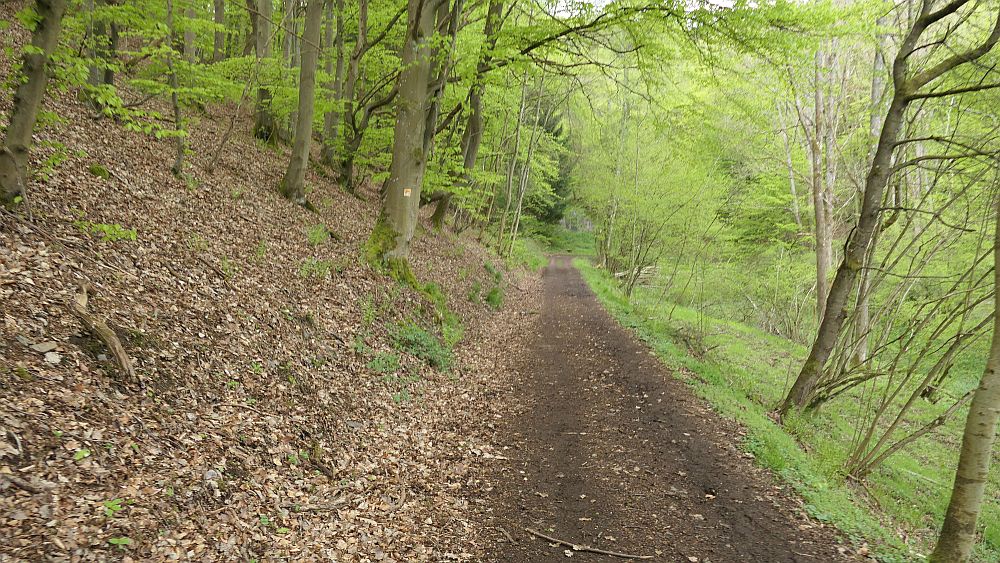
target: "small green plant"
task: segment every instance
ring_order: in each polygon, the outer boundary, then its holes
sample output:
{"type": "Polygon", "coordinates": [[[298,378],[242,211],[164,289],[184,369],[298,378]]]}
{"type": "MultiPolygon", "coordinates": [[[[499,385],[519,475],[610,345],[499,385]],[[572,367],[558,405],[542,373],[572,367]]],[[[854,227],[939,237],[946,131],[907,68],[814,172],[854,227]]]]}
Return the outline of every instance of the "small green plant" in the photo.
{"type": "Polygon", "coordinates": [[[70,157],[69,153],[66,147],[63,143],[52,141],[40,143],[41,146],[47,146],[55,148],[52,154],[43,160],[40,166],[35,170],[35,174],[40,180],[47,181],[51,178],[52,173],[70,157]]]}
{"type": "Polygon", "coordinates": [[[331,233],[324,224],[318,224],[309,227],[306,229],[306,233],[309,244],[313,246],[318,246],[328,241],[331,237],[331,233]]]}
{"type": "Polygon", "coordinates": [[[468,300],[473,303],[478,303],[480,299],[480,294],[482,290],[481,284],[479,281],[475,281],[472,285],[469,292],[468,296],[468,300]]]}
{"type": "Polygon", "coordinates": [[[389,374],[399,372],[401,365],[399,355],[395,353],[388,353],[384,352],[378,354],[371,360],[367,364],[368,369],[381,374],[389,374]]]}
{"type": "Polygon", "coordinates": [[[373,299],[370,295],[364,297],[361,302],[362,316],[363,326],[370,326],[375,320],[377,316],[377,310],[373,299]]]}
{"type": "Polygon", "coordinates": [[[99,164],[91,164],[88,168],[88,172],[93,176],[106,180],[110,179],[110,172],[106,166],[99,164]]]}
{"type": "Polygon", "coordinates": [[[192,233],[189,237],[188,242],[188,246],[193,250],[197,252],[204,252],[208,250],[209,244],[207,240],[198,233],[192,233]]]}
{"type": "Polygon", "coordinates": [[[86,233],[93,235],[100,235],[102,242],[116,242],[122,240],[133,241],[137,240],[137,233],[135,229],[127,229],[118,224],[113,224],[95,223],[85,220],[78,220],[73,223],[77,228],[86,233]]]}
{"type": "Polygon", "coordinates": [[[392,398],[393,402],[397,404],[408,402],[412,399],[408,389],[403,389],[393,393],[392,398]]]}
{"type": "Polygon", "coordinates": [[[234,188],[231,192],[231,197],[234,201],[238,201],[243,199],[245,195],[245,191],[241,188],[234,188]]]}
{"type": "Polygon", "coordinates": [[[258,243],[255,249],[255,255],[258,260],[262,259],[266,256],[267,252],[267,245],[265,240],[261,239],[258,243]]]}
{"type": "Polygon", "coordinates": [[[223,258],[220,263],[220,267],[226,279],[231,279],[237,274],[238,268],[232,261],[227,258],[223,258]]]}
{"type": "Polygon", "coordinates": [[[333,269],[333,265],[330,261],[317,259],[318,258],[310,257],[305,259],[300,268],[299,273],[300,277],[307,278],[322,279],[328,277],[333,269]]]}
{"type": "Polygon", "coordinates": [[[123,536],[124,537],[113,537],[107,540],[109,544],[117,547],[123,550],[127,548],[132,542],[131,538],[123,536]]]}
{"type": "Polygon", "coordinates": [[[366,355],[372,351],[371,347],[367,343],[365,335],[360,334],[355,336],[352,343],[352,348],[354,352],[360,355],[366,355]]]}
{"type": "Polygon", "coordinates": [[[75,452],[73,457],[74,461],[80,461],[86,458],[91,456],[91,450],[84,448],[83,449],[79,449],[75,452]]]}
{"type": "Polygon", "coordinates": [[[122,504],[125,500],[121,498],[115,498],[103,502],[104,513],[107,518],[113,518],[121,511],[125,508],[122,504]]]}
{"type": "Polygon", "coordinates": [[[393,336],[396,347],[421,359],[433,368],[446,369],[451,365],[452,359],[451,350],[444,345],[436,336],[414,323],[409,323],[400,326],[395,330],[393,336]]]}
{"type": "Polygon", "coordinates": [[[494,310],[499,310],[503,304],[503,291],[499,285],[497,285],[490,290],[485,297],[485,302],[494,310]]]}

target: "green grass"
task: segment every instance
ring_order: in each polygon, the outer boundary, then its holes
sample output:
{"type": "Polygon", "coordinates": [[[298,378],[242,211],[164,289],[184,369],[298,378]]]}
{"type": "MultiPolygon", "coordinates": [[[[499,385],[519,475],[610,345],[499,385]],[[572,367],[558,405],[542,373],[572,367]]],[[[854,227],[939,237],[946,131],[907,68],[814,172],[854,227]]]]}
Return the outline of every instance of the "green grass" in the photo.
{"type": "MultiPolygon", "coordinates": [[[[858,402],[849,397],[834,400],[813,414],[787,417],[784,426],[777,425],[767,414],[778,404],[807,352],[803,346],[745,325],[700,314],[698,310],[666,302],[656,308],[657,295],[640,288],[629,303],[614,281],[582,259],[574,261],[601,302],[623,326],[633,329],[680,378],[684,380],[721,415],[739,421],[749,431],[743,447],[792,486],[805,501],[807,511],[817,519],[834,524],[855,542],[868,541],[881,561],[917,561],[930,550],[949,498],[964,412],[955,417],[931,437],[925,437],[887,460],[869,476],[863,488],[846,481],[843,466],[858,419],[858,402]]],[[[988,500],[980,520],[983,538],[976,550],[975,561],[1000,561],[1000,504],[990,492],[1000,490],[1000,478],[995,470],[987,489],[988,500]]],[[[912,416],[919,421],[933,416],[934,406],[922,401],[912,416]]],[[[969,384],[980,364],[972,361],[962,385],[969,384]]]]}
{"type": "Polygon", "coordinates": [[[583,256],[591,256],[595,254],[595,241],[593,232],[579,231],[571,231],[562,227],[556,226],[552,230],[548,237],[547,250],[552,253],[567,254],[571,254],[583,256]]]}

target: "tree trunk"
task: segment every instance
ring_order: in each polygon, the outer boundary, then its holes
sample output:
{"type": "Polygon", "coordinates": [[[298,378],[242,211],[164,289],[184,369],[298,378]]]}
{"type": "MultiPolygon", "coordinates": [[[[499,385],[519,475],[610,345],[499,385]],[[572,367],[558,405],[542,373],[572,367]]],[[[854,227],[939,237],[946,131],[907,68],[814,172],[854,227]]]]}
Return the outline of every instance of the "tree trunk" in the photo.
{"type": "Polygon", "coordinates": [[[258,9],[257,0],[246,0],[246,7],[249,19],[250,28],[247,34],[243,49],[242,56],[248,56],[255,52],[258,35],[258,9]]]}
{"type": "MultiPolygon", "coordinates": [[[[271,56],[270,33],[270,22],[272,10],[272,0],[256,0],[256,7],[257,15],[252,20],[256,22],[255,29],[255,49],[258,66],[271,56]]],[[[270,107],[272,95],[269,88],[265,86],[258,87],[255,115],[254,134],[256,138],[269,142],[273,142],[275,135],[275,121],[270,107]]]]}
{"type": "MultiPolygon", "coordinates": [[[[989,473],[998,420],[1000,416],[1000,315],[995,314],[992,341],[987,364],[979,386],[974,394],[965,426],[957,472],[941,535],[929,560],[933,563],[963,563],[969,560],[975,543],[977,522],[989,473]]],[[[994,252],[995,263],[1000,265],[1000,221],[995,227],[994,252]]],[[[1000,289],[1000,267],[994,270],[994,286],[1000,289]]],[[[995,296],[995,308],[1000,309],[1000,292],[995,296]]],[[[996,202],[997,218],[1000,219],[1000,200],[996,202]]]]}
{"type": "Polygon", "coordinates": [[[434,30],[434,16],[439,1],[408,0],[408,24],[402,51],[398,108],[389,176],[385,186],[386,196],[369,244],[368,259],[378,262],[386,262],[406,269],[410,242],[417,224],[421,186],[426,164],[423,146],[430,68],[430,44],[434,30]]]}
{"type": "MultiPolygon", "coordinates": [[[[462,138],[463,168],[463,181],[467,186],[472,184],[472,174],[475,168],[479,149],[483,134],[483,123],[482,100],[485,89],[485,75],[492,61],[492,53],[496,46],[503,8],[503,0],[490,0],[484,27],[485,43],[481,51],[474,80],[469,92],[469,118],[462,138]]],[[[442,227],[453,195],[449,193],[439,199],[431,219],[432,224],[437,230],[442,227]]]]}
{"type": "Polygon", "coordinates": [[[967,51],[954,54],[930,67],[908,77],[908,62],[926,29],[940,20],[952,8],[956,9],[961,6],[961,0],[957,0],[932,13],[932,6],[928,1],[921,4],[920,13],[902,42],[893,63],[893,95],[881,127],[881,131],[870,169],[865,180],[860,213],[857,223],[845,246],[844,256],[838,268],[827,299],[825,311],[815,340],[796,380],[778,410],[782,416],[793,408],[802,408],[809,404],[830,355],[838,340],[855,282],[880,223],[881,209],[885,187],[892,172],[892,158],[904,120],[904,114],[910,102],[917,98],[920,89],[954,69],[978,59],[990,51],[1000,39],[1000,15],[996,20],[990,34],[983,42],[967,51]]]}
{"type": "Polygon", "coordinates": [[[176,147],[175,160],[171,170],[175,176],[180,176],[183,172],[185,148],[184,136],[181,134],[183,130],[182,116],[178,96],[179,87],[174,60],[174,44],[175,34],[173,0],[166,0],[166,21],[169,37],[168,44],[170,48],[166,56],[166,61],[168,73],[168,80],[171,92],[171,103],[173,108],[175,129],[178,134],[176,138],[176,147]]]}
{"type": "Polygon", "coordinates": [[[345,142],[345,147],[340,161],[339,180],[342,187],[353,193],[353,178],[354,150],[350,150],[350,146],[360,146],[361,133],[356,122],[357,84],[360,72],[360,62],[365,52],[367,46],[368,16],[368,0],[358,0],[358,35],[355,47],[348,60],[347,71],[343,86],[343,120],[344,134],[349,137],[345,142]]]}
{"type": "MultiPolygon", "coordinates": [[[[868,255],[859,283],[854,336],[857,341],[853,360],[856,365],[862,364],[868,360],[868,335],[871,323],[870,314],[870,292],[871,272],[868,266],[872,256],[868,255]]],[[[877,140],[881,116],[882,100],[885,93],[885,59],[882,51],[884,40],[881,36],[873,60],[873,73],[870,100],[870,113],[869,134],[873,140],[877,140]]],[[[877,25],[882,26],[884,22],[884,17],[878,20],[877,25]]],[[[872,146],[874,151],[875,142],[872,146]]]]}
{"type": "Polygon", "coordinates": [[[279,187],[280,193],[285,197],[302,205],[306,204],[304,185],[305,173],[308,165],[312,132],[316,75],[318,59],[318,45],[320,38],[324,0],[309,0],[307,7],[302,45],[298,107],[293,147],[288,167],[279,187]]]}
{"type": "Polygon", "coordinates": [[[183,54],[186,60],[190,63],[195,62],[195,46],[196,34],[192,28],[192,24],[195,20],[197,16],[195,9],[193,5],[189,5],[185,11],[185,30],[183,34],[183,46],[184,50],[183,54]]]}
{"type": "Polygon", "coordinates": [[[226,37],[225,22],[225,0],[214,0],[214,22],[217,26],[214,33],[213,58],[213,62],[220,62],[225,56],[225,41],[226,37]]]}
{"type": "Polygon", "coordinates": [[[324,164],[331,166],[335,163],[337,154],[336,145],[340,135],[340,126],[342,106],[342,99],[344,64],[344,20],[343,16],[344,6],[343,0],[336,0],[336,14],[332,14],[333,6],[333,1],[328,3],[327,25],[326,32],[326,46],[329,50],[334,40],[334,24],[336,28],[335,35],[336,46],[333,53],[327,57],[326,66],[327,74],[333,76],[333,83],[328,86],[332,92],[333,102],[333,108],[324,114],[323,144],[321,157],[324,164]]]}
{"type": "Polygon", "coordinates": [[[49,59],[57,44],[62,20],[66,7],[66,0],[36,0],[35,7],[39,20],[32,34],[31,49],[23,51],[20,71],[24,79],[19,82],[14,94],[10,120],[0,152],[0,189],[4,206],[12,204],[17,197],[25,193],[29,150],[38,111],[44,96],[47,76],[46,69],[49,59]]]}

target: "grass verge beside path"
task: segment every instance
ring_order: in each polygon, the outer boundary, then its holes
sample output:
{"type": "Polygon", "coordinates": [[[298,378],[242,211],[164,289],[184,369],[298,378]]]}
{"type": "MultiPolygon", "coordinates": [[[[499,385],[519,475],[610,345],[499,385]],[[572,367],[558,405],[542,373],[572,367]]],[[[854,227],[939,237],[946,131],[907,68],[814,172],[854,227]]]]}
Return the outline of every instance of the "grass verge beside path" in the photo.
{"type": "MultiPolygon", "coordinates": [[[[849,401],[833,402],[816,415],[792,417],[781,427],[767,415],[789,384],[806,350],[800,345],[735,322],[707,317],[695,310],[665,302],[657,309],[657,294],[639,290],[630,303],[614,281],[583,258],[573,262],[606,309],[625,327],[634,330],[673,372],[723,416],[739,421],[748,431],[742,447],[794,488],[804,501],[809,514],[840,529],[859,546],[867,542],[878,559],[885,562],[923,561],[947,501],[954,465],[948,465],[944,447],[930,439],[908,451],[900,452],[869,477],[862,491],[845,480],[841,463],[850,444],[855,406],[849,401]]],[[[1000,557],[991,536],[997,527],[992,514],[985,512],[987,541],[979,544],[976,561],[999,561],[1000,557]]]]}

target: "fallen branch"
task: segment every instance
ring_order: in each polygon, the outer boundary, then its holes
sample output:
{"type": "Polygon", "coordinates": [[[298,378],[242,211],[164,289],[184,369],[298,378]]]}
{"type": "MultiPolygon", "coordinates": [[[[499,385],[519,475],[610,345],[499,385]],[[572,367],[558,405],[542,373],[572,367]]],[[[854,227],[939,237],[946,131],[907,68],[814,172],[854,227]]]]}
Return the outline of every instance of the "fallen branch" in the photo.
{"type": "Polygon", "coordinates": [[[11,484],[27,492],[34,494],[39,494],[44,492],[52,486],[37,486],[22,478],[12,474],[0,473],[0,478],[3,478],[11,484]]]}
{"type": "Polygon", "coordinates": [[[604,550],[588,546],[579,545],[543,534],[530,528],[524,528],[528,533],[551,542],[559,544],[568,547],[573,551],[586,552],[628,559],[653,559],[653,556],[647,555],[640,555],[628,554],[604,550]]]}
{"type": "Polygon", "coordinates": [[[121,370],[131,382],[138,382],[132,362],[115,332],[109,328],[105,322],[97,318],[87,310],[88,294],[95,291],[90,284],[82,283],[80,287],[80,291],[69,304],[70,311],[78,317],[86,330],[99,338],[110,352],[121,370]]]}

